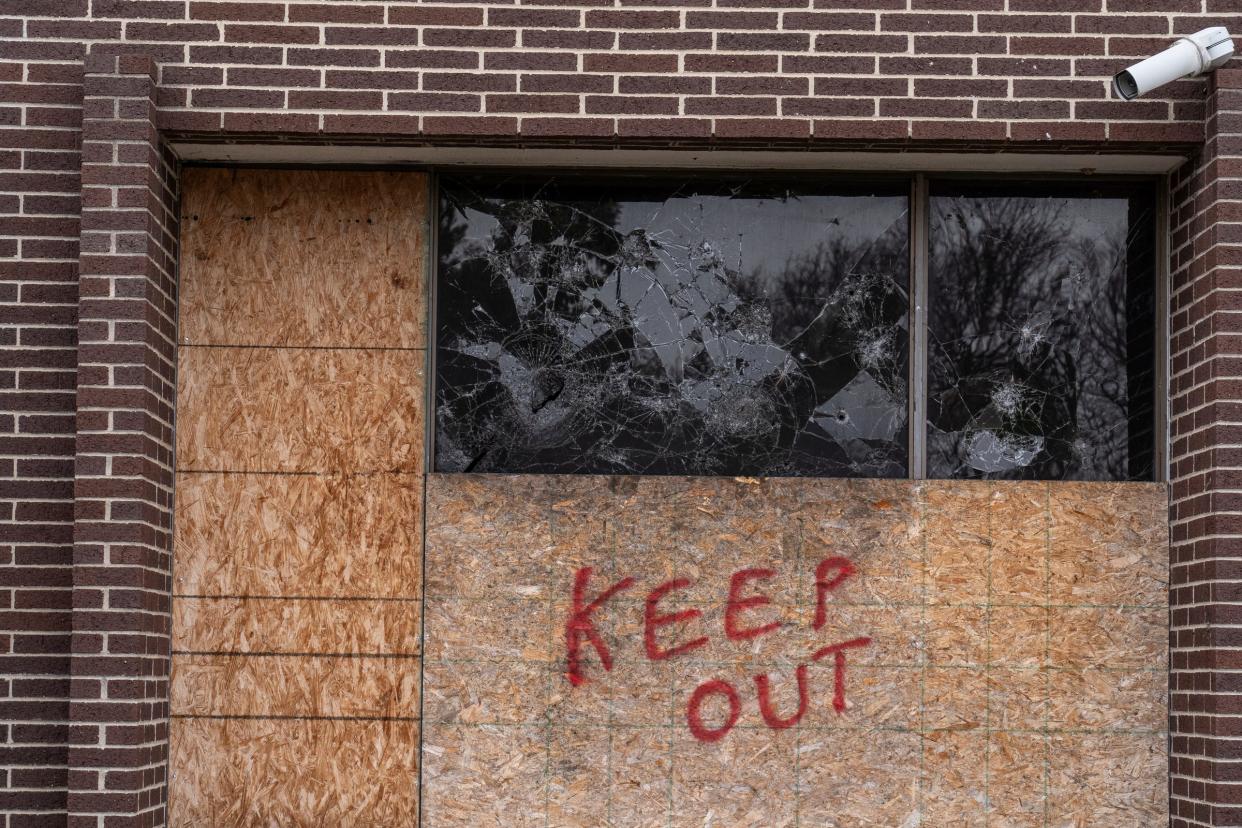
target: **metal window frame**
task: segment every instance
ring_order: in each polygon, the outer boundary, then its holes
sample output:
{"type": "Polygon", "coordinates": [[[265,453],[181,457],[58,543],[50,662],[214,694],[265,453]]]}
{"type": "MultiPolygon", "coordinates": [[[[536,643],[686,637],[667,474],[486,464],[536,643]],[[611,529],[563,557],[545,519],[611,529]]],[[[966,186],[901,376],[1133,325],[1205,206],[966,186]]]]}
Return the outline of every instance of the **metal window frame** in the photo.
{"type": "Polygon", "coordinates": [[[929,188],[927,175],[919,173],[914,175],[911,185],[909,244],[910,248],[909,344],[908,429],[909,438],[907,478],[917,480],[927,479],[927,461],[926,440],[927,434],[928,294],[929,224],[929,188]]]}
{"type": "Polygon", "coordinates": [[[1172,264],[1170,258],[1172,250],[1171,199],[1172,176],[1166,174],[1158,179],[1156,185],[1156,260],[1155,277],[1156,363],[1155,392],[1158,396],[1154,406],[1156,419],[1154,424],[1155,444],[1153,461],[1154,469],[1154,482],[1167,483],[1173,476],[1168,462],[1171,455],[1172,389],[1169,381],[1172,375],[1171,318],[1171,276],[1172,264]]]}

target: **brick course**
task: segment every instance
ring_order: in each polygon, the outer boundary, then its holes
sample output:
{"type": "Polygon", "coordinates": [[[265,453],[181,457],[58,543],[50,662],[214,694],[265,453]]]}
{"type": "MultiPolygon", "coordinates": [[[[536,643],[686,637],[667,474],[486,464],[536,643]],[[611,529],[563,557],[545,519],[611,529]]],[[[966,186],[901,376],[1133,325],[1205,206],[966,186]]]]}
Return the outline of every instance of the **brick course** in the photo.
{"type": "MultiPolygon", "coordinates": [[[[442,112],[516,117],[508,121],[458,122],[463,136],[498,130],[512,137],[547,133],[547,114],[560,115],[594,134],[629,135],[624,119],[652,114],[633,103],[626,87],[676,73],[688,91],[670,90],[668,102],[651,107],[666,118],[668,138],[686,134],[678,120],[709,116],[709,135],[738,135],[746,130],[724,120],[776,114],[801,123],[781,130],[813,139],[916,137],[937,132],[928,122],[985,120],[988,128],[964,130],[962,137],[1026,141],[1056,133],[1070,117],[1082,133],[1128,143],[1143,140],[1134,130],[1115,130],[1117,118],[1165,125],[1161,140],[1195,142],[1198,113],[1178,110],[1179,103],[1202,101],[1202,82],[1174,83],[1159,97],[1123,107],[1106,104],[1108,79],[1122,59],[1144,55],[1209,21],[1242,25],[1242,15],[1213,3],[1075,2],[1021,3],[920,0],[878,3],[729,0],[650,3],[606,0],[525,5],[456,3],[218,2],[203,0],[97,0],[88,19],[81,3],[7,3],[0,24],[9,26],[1,57],[23,87],[33,82],[26,65],[64,73],[59,87],[11,88],[9,99],[74,104],[73,67],[90,41],[116,52],[142,51],[160,65],[161,127],[180,134],[228,132],[249,121],[251,109],[296,113],[301,132],[334,132],[343,111],[396,111],[434,119],[442,112]],[[582,73],[584,89],[533,88],[521,102],[501,96],[469,97],[480,90],[509,91],[523,72],[582,73]],[[705,112],[696,95],[725,95],[752,71],[780,75],[779,81],[753,93],[766,100],[705,112]],[[979,80],[939,86],[944,105],[931,104],[920,83],[945,76],[979,80]],[[1063,79],[1061,85],[1029,85],[1032,76],[1063,79]],[[798,100],[811,85],[816,89],[816,104],[798,100]],[[354,67],[378,70],[368,75],[334,70],[354,67]],[[858,121],[853,130],[842,127],[839,117],[858,121]],[[818,123],[817,115],[834,116],[833,123],[818,123]]],[[[441,121],[408,121],[408,135],[444,134],[441,121]]]]}
{"type": "Polygon", "coordinates": [[[1196,151],[1196,159],[1173,176],[1173,521],[1173,811],[1176,825],[1242,825],[1237,805],[1240,705],[1229,682],[1238,662],[1234,637],[1239,522],[1231,507],[1240,477],[1232,427],[1240,396],[1232,321],[1242,145],[1237,70],[1227,70],[1210,100],[1205,81],[1179,81],[1136,103],[1112,101],[1107,80],[1120,66],[1206,24],[1227,24],[1242,33],[1239,0],[538,0],[534,2],[247,2],[220,0],[0,0],[0,381],[2,438],[0,584],[1,825],[63,824],[67,809],[82,814],[75,824],[129,824],[96,816],[107,808],[155,825],[162,817],[160,699],[166,630],[160,579],[166,577],[168,380],[174,161],[159,150],[164,137],[197,140],[456,142],[654,146],[975,148],[1071,151],[1196,151]],[[120,663],[142,674],[135,682],[107,678],[120,663]],[[108,618],[122,619],[124,634],[102,632],[108,618]]]}

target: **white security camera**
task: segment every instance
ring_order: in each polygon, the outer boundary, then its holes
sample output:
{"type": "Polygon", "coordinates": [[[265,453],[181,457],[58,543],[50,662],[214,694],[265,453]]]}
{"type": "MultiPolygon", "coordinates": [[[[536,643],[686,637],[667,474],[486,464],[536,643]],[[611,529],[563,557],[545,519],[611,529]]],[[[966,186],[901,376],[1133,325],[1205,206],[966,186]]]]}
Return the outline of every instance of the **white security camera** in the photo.
{"type": "Polygon", "coordinates": [[[1156,88],[1180,78],[1205,74],[1223,65],[1234,53],[1234,45],[1226,27],[1209,27],[1189,36],[1181,38],[1167,49],[1130,67],[1114,77],[1114,89],[1122,99],[1131,100],[1156,88]]]}

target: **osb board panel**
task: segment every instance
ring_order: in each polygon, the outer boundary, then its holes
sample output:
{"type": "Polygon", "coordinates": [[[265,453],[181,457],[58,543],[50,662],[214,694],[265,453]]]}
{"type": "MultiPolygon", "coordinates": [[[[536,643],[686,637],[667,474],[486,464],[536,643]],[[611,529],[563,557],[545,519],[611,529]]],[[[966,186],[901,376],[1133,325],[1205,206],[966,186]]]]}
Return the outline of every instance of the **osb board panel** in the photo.
{"type": "Polygon", "coordinates": [[[218,826],[267,825],[296,826],[411,826],[417,824],[418,726],[416,722],[394,721],[203,719],[173,718],[170,724],[170,824],[177,826],[218,826]]]}
{"type": "Polygon", "coordinates": [[[316,350],[184,346],[179,349],[177,451],[179,467],[188,470],[210,470],[286,472],[422,471],[424,352],[396,350],[316,350]]]}
{"type": "Polygon", "coordinates": [[[181,260],[180,341],[186,344],[425,348],[425,280],[428,222],[428,178],[422,173],[301,170],[198,169],[187,169],[183,182],[181,260]]]}
{"type": "Polygon", "coordinates": [[[420,667],[417,657],[369,657],[294,655],[174,654],[170,695],[171,714],[186,716],[380,717],[414,718],[418,716],[420,667]]]}
{"type": "Polygon", "coordinates": [[[175,508],[174,591],[179,595],[250,596],[297,596],[354,598],[421,598],[423,477],[419,474],[349,474],[325,475],[181,473],[177,474],[175,508]]]}
{"type": "Polygon", "coordinates": [[[419,651],[421,602],[415,599],[381,600],[357,599],[349,600],[221,597],[217,598],[178,597],[173,603],[174,651],[261,653],[302,653],[368,655],[417,655],[419,651]]]}
{"type": "Polygon", "coordinates": [[[1156,485],[431,475],[427,492],[423,809],[427,825],[843,825],[1081,825],[1148,826],[1165,822],[1167,524],[1165,489],[1156,485]],[[585,626],[608,651],[610,671],[585,631],[579,638],[581,685],[568,681],[574,576],[590,566],[580,608],[626,577],[637,579],[587,612],[585,626]],[[733,641],[727,636],[732,576],[758,567],[772,575],[743,581],[734,598],[768,597],[733,611],[736,629],[781,622],[768,634],[733,641]],[[816,566],[827,557],[846,557],[857,570],[824,595],[822,625],[817,620],[816,566]],[[724,681],[737,692],[736,723],[726,730],[730,704],[722,694],[706,697],[697,736],[690,726],[690,699],[709,680],[724,681]],[[817,647],[870,638],[844,654],[839,711],[834,656],[812,660],[817,647]],[[660,648],[707,637],[708,643],[667,659],[652,660],[646,637],[660,648]],[[806,703],[800,719],[797,668],[806,665],[806,703]],[[694,615],[649,628],[645,619],[692,611],[694,615]],[[655,604],[647,603],[653,588],[683,578],[655,604]],[[771,703],[766,715],[757,699],[766,680],[771,703]]]}

